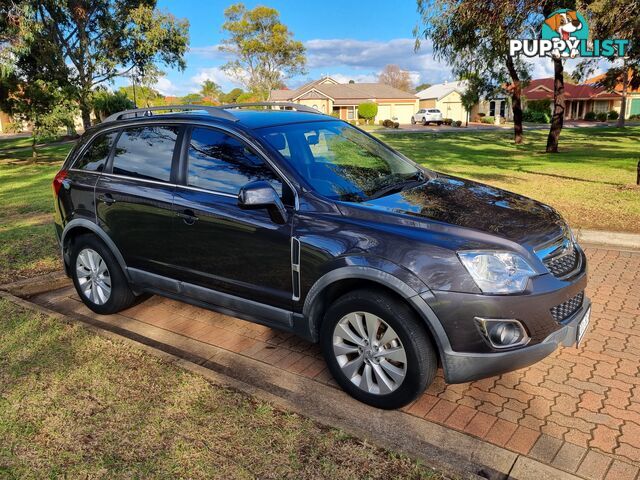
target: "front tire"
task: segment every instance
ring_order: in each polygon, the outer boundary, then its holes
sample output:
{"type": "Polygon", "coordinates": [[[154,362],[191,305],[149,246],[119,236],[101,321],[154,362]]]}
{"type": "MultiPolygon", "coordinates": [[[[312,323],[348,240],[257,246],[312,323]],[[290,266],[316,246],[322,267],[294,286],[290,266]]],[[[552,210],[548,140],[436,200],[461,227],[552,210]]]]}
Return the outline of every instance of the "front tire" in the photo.
{"type": "Polygon", "coordinates": [[[395,409],[406,405],[418,397],[434,379],[437,367],[436,351],[427,332],[410,307],[400,300],[384,292],[375,290],[357,290],[343,296],[330,306],[323,320],[320,335],[322,351],[329,369],[335,379],[345,391],[358,400],[378,408],[395,409]]]}
{"type": "Polygon", "coordinates": [[[430,123],[428,122],[427,122],[425,118],[423,118],[422,123],[423,126],[426,126],[430,123]]]}
{"type": "Polygon", "coordinates": [[[416,121],[414,117],[411,117],[411,124],[414,125],[416,124],[416,121]]]}
{"type": "Polygon", "coordinates": [[[94,312],[100,314],[113,314],[125,309],[134,303],[135,297],[121,268],[112,252],[103,242],[93,235],[88,234],[74,239],[71,250],[70,265],[71,274],[76,291],[85,305],[94,312]]]}

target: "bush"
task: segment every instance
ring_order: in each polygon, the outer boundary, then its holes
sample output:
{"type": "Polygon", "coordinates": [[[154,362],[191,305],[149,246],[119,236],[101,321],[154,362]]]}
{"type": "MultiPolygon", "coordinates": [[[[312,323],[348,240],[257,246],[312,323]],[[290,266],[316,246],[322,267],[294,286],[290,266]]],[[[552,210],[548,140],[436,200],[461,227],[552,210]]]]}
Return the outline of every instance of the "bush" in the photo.
{"type": "Polygon", "coordinates": [[[584,120],[589,121],[595,121],[597,116],[595,112],[591,111],[590,111],[586,113],[584,117],[584,120]]]}
{"type": "Polygon", "coordinates": [[[98,116],[102,119],[112,114],[125,110],[135,108],[134,103],[127,97],[125,93],[119,91],[114,93],[104,90],[95,93],[92,100],[92,106],[98,116]]]}
{"type": "Polygon", "coordinates": [[[387,128],[393,128],[394,124],[394,122],[393,121],[389,119],[385,119],[383,122],[383,126],[387,128]]]}
{"type": "Polygon", "coordinates": [[[359,118],[358,121],[358,125],[362,125],[361,126],[366,124],[367,123],[365,119],[363,118],[359,118]]]}
{"type": "Polygon", "coordinates": [[[374,119],[378,112],[378,105],[373,102],[365,102],[358,105],[358,115],[364,119],[368,122],[374,119]]]}
{"type": "Polygon", "coordinates": [[[633,114],[628,117],[628,120],[633,120],[640,119],[640,114],[633,114]]]}
{"type": "Polygon", "coordinates": [[[452,125],[453,121],[451,118],[445,118],[444,120],[443,118],[443,123],[448,126],[452,125]]]}
{"type": "Polygon", "coordinates": [[[459,119],[458,121],[453,122],[454,126],[457,127],[461,127],[462,123],[459,119]]]}
{"type": "Polygon", "coordinates": [[[486,113],[481,112],[477,114],[479,115],[478,116],[481,118],[486,116],[486,113]]]}
{"type": "Polygon", "coordinates": [[[612,109],[609,113],[608,111],[608,119],[612,120],[616,120],[619,118],[619,114],[617,111],[613,110],[612,109]]]}
{"type": "Polygon", "coordinates": [[[607,113],[603,112],[601,112],[596,115],[596,119],[601,122],[606,122],[607,118],[607,113]]]}
{"type": "Polygon", "coordinates": [[[541,112],[549,114],[551,105],[551,99],[542,99],[540,100],[535,100],[527,101],[526,109],[535,112],[541,112]]]}
{"type": "Polygon", "coordinates": [[[357,124],[356,120],[349,120],[349,122],[347,122],[354,126],[358,125],[357,124]]]}
{"type": "Polygon", "coordinates": [[[523,113],[523,121],[527,122],[538,123],[550,123],[550,116],[548,112],[538,111],[526,109],[523,113]]]}
{"type": "Polygon", "coordinates": [[[481,118],[481,122],[487,124],[494,124],[495,122],[495,118],[492,116],[485,116],[481,118]]]}
{"type": "Polygon", "coordinates": [[[380,126],[384,126],[384,122],[383,120],[379,120],[378,123],[380,126]]]}
{"type": "Polygon", "coordinates": [[[399,122],[393,122],[393,127],[394,129],[398,129],[400,125],[399,122]]]}
{"type": "Polygon", "coordinates": [[[330,115],[333,117],[338,118],[339,118],[340,114],[339,115],[339,111],[332,111],[330,115]]]}

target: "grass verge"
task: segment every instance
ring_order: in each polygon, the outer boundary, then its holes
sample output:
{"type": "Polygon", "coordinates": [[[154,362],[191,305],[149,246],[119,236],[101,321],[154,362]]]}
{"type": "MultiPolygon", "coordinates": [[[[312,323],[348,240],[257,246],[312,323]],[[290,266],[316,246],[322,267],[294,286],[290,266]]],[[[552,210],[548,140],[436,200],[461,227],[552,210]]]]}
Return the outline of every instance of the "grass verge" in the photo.
{"type": "Polygon", "coordinates": [[[296,414],[284,411],[235,391],[213,385],[197,375],[185,371],[127,344],[104,339],[76,325],[68,325],[0,299],[0,478],[103,478],[107,479],[154,478],[266,478],[376,478],[441,479],[441,475],[418,462],[351,437],[338,430],[324,427],[296,414]]]}

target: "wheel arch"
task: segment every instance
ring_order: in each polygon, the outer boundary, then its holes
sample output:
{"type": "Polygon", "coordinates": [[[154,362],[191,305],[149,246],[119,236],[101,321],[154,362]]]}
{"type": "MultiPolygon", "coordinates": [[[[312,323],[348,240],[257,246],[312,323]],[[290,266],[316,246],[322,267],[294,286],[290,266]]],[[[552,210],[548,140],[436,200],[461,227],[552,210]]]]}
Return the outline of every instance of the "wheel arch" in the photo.
{"type": "Polygon", "coordinates": [[[130,280],[126,264],[121,253],[113,241],[102,228],[90,220],[82,218],[77,218],[68,223],[65,227],[62,233],[60,243],[65,271],[69,275],[70,261],[70,254],[69,247],[72,241],[79,236],[85,234],[94,234],[105,244],[114,255],[126,278],[130,280]]]}
{"type": "Polygon", "coordinates": [[[383,290],[405,302],[416,314],[421,319],[438,350],[440,360],[445,359],[444,354],[451,348],[446,333],[435,314],[428,305],[423,297],[431,295],[429,291],[419,292],[397,277],[382,270],[370,267],[353,265],[339,268],[324,275],[313,285],[305,299],[303,310],[304,317],[308,323],[309,332],[314,341],[318,340],[320,328],[324,315],[331,302],[348,292],[355,289],[370,287],[383,290]]]}

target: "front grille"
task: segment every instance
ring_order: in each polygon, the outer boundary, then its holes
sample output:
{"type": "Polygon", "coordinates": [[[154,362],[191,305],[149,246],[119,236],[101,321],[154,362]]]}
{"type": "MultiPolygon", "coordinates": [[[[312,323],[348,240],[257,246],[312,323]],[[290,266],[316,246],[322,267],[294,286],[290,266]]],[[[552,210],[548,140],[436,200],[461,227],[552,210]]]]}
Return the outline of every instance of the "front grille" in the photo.
{"type": "Polygon", "coordinates": [[[570,317],[580,309],[583,303],[584,297],[584,292],[581,292],[568,300],[552,308],[551,309],[551,313],[556,322],[561,323],[570,317]]]}
{"type": "Polygon", "coordinates": [[[550,257],[544,260],[545,265],[554,276],[560,278],[565,276],[575,270],[578,266],[579,258],[577,250],[572,245],[566,252],[554,257],[550,257]]]}

